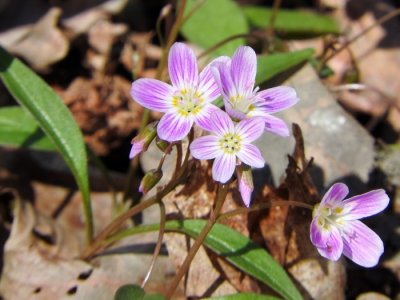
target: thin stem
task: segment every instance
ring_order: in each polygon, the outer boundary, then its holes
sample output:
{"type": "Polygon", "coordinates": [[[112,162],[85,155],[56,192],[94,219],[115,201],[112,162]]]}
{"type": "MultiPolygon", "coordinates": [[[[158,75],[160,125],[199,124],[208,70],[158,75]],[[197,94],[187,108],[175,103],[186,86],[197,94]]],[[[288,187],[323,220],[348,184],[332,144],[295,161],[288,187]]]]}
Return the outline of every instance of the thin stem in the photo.
{"type": "Polygon", "coordinates": [[[220,213],[228,191],[228,185],[219,184],[217,194],[215,206],[211,213],[208,221],[204,227],[196,240],[190,249],[184,261],[169,288],[166,295],[166,299],[171,299],[175,292],[181,280],[188,270],[192,261],[197,253],[203,242],[214,225],[215,224],[220,213]]]}
{"type": "Polygon", "coordinates": [[[271,37],[274,35],[275,23],[278,12],[281,5],[281,0],[275,0],[273,4],[271,18],[269,23],[268,32],[268,36],[271,37]]]}
{"type": "Polygon", "coordinates": [[[81,255],[82,259],[87,260],[94,256],[100,249],[104,247],[103,242],[109,235],[113,233],[124,224],[127,220],[131,218],[138,213],[151,206],[157,203],[158,200],[156,195],[136,205],[128,210],[124,213],[119,216],[113,221],[104,228],[91,244],[85,249],[81,255]]]}
{"type": "Polygon", "coordinates": [[[327,62],[339,53],[350,46],[350,45],[363,36],[371,30],[377,26],[382,24],[399,15],[400,15],[400,8],[395,10],[388,13],[379,19],[373,24],[368,27],[364,30],[349,40],[338,49],[330,55],[324,58],[321,62],[319,66],[319,71],[325,66],[327,62]]]}
{"type": "Polygon", "coordinates": [[[158,202],[160,210],[160,224],[158,238],[157,242],[149,268],[147,273],[141,285],[142,288],[144,288],[148,281],[154,268],[156,260],[159,255],[162,244],[164,234],[165,230],[166,216],[165,206],[161,200],[161,198],[159,202],[158,202]]]}
{"type": "Polygon", "coordinates": [[[271,207],[278,206],[291,206],[310,209],[311,210],[313,210],[313,206],[312,206],[308,204],[296,201],[286,200],[276,200],[278,201],[274,201],[266,203],[262,203],[248,208],[242,207],[220,215],[217,221],[219,222],[226,219],[234,216],[240,214],[248,213],[253,211],[257,211],[267,209],[271,207]]]}
{"type": "Polygon", "coordinates": [[[215,44],[204,51],[199,55],[198,54],[197,59],[199,59],[205,56],[219,48],[225,44],[233,40],[241,38],[259,38],[258,36],[254,34],[249,33],[247,34],[239,34],[231,36],[215,44]]]}
{"type": "Polygon", "coordinates": [[[204,4],[206,0],[201,0],[197,1],[193,8],[186,14],[182,20],[181,25],[182,26],[196,11],[204,4]]]}

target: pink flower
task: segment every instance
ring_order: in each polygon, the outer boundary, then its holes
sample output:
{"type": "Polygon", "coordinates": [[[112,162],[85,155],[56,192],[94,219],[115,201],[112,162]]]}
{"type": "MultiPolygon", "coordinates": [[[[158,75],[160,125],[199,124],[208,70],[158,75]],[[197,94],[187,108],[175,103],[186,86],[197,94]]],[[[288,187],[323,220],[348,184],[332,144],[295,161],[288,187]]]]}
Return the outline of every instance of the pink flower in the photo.
{"type": "Polygon", "coordinates": [[[225,57],[223,61],[214,63],[212,69],[224,100],[225,111],[234,118],[240,120],[253,117],[261,117],[265,124],[265,130],[283,136],[289,136],[289,130],[285,122],[278,118],[270,114],[281,111],[294,105],[299,100],[294,89],[290,87],[277,87],[260,91],[254,87],[257,69],[257,58],[253,48],[246,46],[242,46],[237,49],[231,60],[225,57]]]}
{"type": "MultiPolygon", "coordinates": [[[[218,108],[210,103],[220,96],[218,87],[210,70],[210,63],[199,75],[196,58],[192,50],[183,43],[175,43],[170,50],[168,61],[168,68],[172,86],[159,80],[145,78],[134,81],[131,88],[131,95],[133,99],[143,106],[151,110],[165,113],[160,120],[157,130],[159,138],[171,142],[181,140],[188,134],[194,123],[206,130],[210,129],[208,120],[211,113],[218,108]]],[[[225,59],[221,58],[213,61],[212,63],[225,59]]]]}
{"type": "Polygon", "coordinates": [[[265,162],[258,148],[250,143],[262,135],[264,128],[264,124],[260,118],[256,118],[246,119],[241,121],[235,125],[228,114],[220,110],[213,113],[210,120],[211,131],[211,135],[200,137],[194,140],[190,146],[190,150],[193,156],[198,159],[215,159],[212,168],[212,175],[214,180],[225,184],[232,176],[235,170],[236,165],[242,162],[249,166],[260,168],[264,166],[265,162]]]}
{"type": "Polygon", "coordinates": [[[390,201],[384,190],[376,190],[344,200],[349,191],[347,186],[342,183],[335,183],[324,196],[320,204],[315,207],[313,213],[313,219],[311,224],[310,233],[311,242],[316,246],[319,253],[324,257],[334,261],[338,260],[342,253],[351,260],[360,265],[366,267],[372,267],[376,265],[384,250],[383,243],[377,234],[358,220],[378,213],[385,209],[390,201]]]}

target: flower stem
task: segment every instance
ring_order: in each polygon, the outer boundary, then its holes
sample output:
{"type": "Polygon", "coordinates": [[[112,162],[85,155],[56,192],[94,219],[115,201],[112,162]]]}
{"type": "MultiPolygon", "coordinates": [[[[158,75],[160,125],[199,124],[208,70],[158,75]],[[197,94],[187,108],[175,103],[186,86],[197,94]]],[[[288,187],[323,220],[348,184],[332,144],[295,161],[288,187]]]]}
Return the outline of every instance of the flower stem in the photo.
{"type": "Polygon", "coordinates": [[[161,198],[158,202],[160,210],[160,224],[158,238],[157,242],[150,265],[150,266],[147,273],[142,282],[141,287],[144,288],[148,281],[151,275],[153,269],[161,248],[164,234],[165,230],[166,216],[165,206],[161,200],[161,198]]]}
{"type": "Polygon", "coordinates": [[[220,213],[228,191],[228,185],[219,184],[217,194],[216,200],[215,207],[211,212],[209,219],[196,240],[190,249],[183,263],[179,269],[166,295],[166,299],[171,299],[175,292],[181,280],[188,270],[192,261],[197,253],[200,247],[210,231],[216,222],[220,213]]]}

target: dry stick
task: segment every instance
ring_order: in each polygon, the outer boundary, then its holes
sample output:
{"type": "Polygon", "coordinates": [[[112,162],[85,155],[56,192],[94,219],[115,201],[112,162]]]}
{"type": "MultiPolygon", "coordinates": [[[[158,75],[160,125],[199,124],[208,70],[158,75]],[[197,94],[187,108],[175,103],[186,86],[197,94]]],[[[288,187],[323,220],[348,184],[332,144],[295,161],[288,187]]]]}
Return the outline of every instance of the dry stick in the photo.
{"type": "Polygon", "coordinates": [[[142,288],[144,288],[148,281],[151,275],[153,268],[154,270],[155,263],[159,255],[162,244],[164,234],[165,230],[166,216],[165,206],[161,200],[157,203],[159,204],[160,212],[160,226],[157,243],[154,251],[153,254],[149,269],[141,285],[142,288]]]}
{"type": "Polygon", "coordinates": [[[278,201],[274,201],[267,203],[263,203],[247,208],[244,207],[236,209],[220,215],[217,220],[219,222],[223,220],[239,214],[262,210],[270,208],[276,206],[291,206],[310,209],[311,210],[313,210],[313,206],[308,204],[296,201],[288,200],[276,200],[278,201]]]}
{"type": "Polygon", "coordinates": [[[166,295],[166,299],[171,299],[175,292],[182,278],[186,274],[193,259],[197,253],[203,242],[214,225],[215,224],[220,213],[225,199],[228,191],[228,186],[226,183],[225,185],[219,184],[217,194],[215,207],[211,213],[208,221],[202,230],[195,242],[190,249],[183,263],[179,269],[166,295]]]}
{"type": "Polygon", "coordinates": [[[351,44],[377,26],[382,24],[399,15],[400,15],[400,8],[388,13],[379,19],[373,24],[368,27],[364,30],[349,40],[342,46],[337,50],[330,55],[323,59],[320,64],[319,69],[320,70],[325,66],[327,62],[339,53],[345,49],[351,44]]]}

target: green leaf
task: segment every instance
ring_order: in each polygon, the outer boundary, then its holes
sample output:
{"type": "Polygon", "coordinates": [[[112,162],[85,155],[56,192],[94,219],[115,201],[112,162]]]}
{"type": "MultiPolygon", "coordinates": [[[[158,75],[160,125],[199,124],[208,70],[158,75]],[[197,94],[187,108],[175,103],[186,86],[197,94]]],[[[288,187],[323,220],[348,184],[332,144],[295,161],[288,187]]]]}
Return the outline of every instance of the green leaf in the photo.
{"type": "MultiPolygon", "coordinates": [[[[295,300],[302,299],[302,297],[283,268],[270,256],[266,250],[257,245],[248,238],[236,231],[228,227],[221,224],[215,224],[205,240],[204,245],[216,253],[221,256],[241,270],[266,284],[286,299],[295,300]]],[[[164,230],[184,233],[194,238],[198,236],[206,223],[206,220],[185,220],[183,221],[170,221],[166,223],[164,230]]],[[[120,232],[107,241],[112,242],[133,234],[159,230],[159,224],[152,225],[146,225],[138,226],[120,232]]]]}
{"type": "MultiPolygon", "coordinates": [[[[304,11],[280,9],[277,14],[274,25],[275,30],[283,37],[298,37],[305,38],[318,36],[328,34],[340,34],[340,29],[337,23],[333,18],[319,14],[304,11]]],[[[272,9],[262,7],[248,6],[243,8],[244,13],[248,19],[249,23],[255,27],[267,28],[270,24],[270,20],[272,15],[272,9]]]]}
{"type": "MultiPolygon", "coordinates": [[[[206,49],[224,40],[229,37],[240,34],[246,34],[249,30],[246,19],[240,7],[233,0],[208,0],[203,3],[189,18],[183,25],[181,29],[181,32],[187,40],[206,49]]],[[[225,44],[214,51],[212,55],[232,55],[237,48],[245,43],[245,41],[242,37],[231,41],[225,44]]],[[[200,1],[188,0],[185,9],[185,15],[187,15],[200,1]]]]}
{"type": "Polygon", "coordinates": [[[226,295],[228,296],[223,296],[208,298],[202,299],[205,300],[278,300],[280,299],[272,296],[262,295],[251,293],[237,293],[239,294],[226,295]]]}
{"type": "Polygon", "coordinates": [[[145,295],[145,291],[139,286],[131,284],[127,285],[125,285],[119,288],[116,293],[114,297],[114,300],[143,300],[145,295]]]}
{"type": "Polygon", "coordinates": [[[31,115],[21,108],[16,106],[12,107],[8,107],[0,108],[0,144],[25,148],[26,147],[38,150],[43,150],[54,151],[56,150],[54,145],[44,134],[31,115]]]}
{"type": "Polygon", "coordinates": [[[265,55],[260,55],[257,57],[258,71],[257,69],[256,83],[259,84],[270,79],[278,74],[298,65],[304,62],[309,59],[313,56],[314,50],[312,49],[305,49],[286,53],[280,53],[265,55]]]}
{"type": "Polygon", "coordinates": [[[85,215],[87,223],[87,239],[91,240],[93,229],[88,177],[87,160],[87,156],[82,134],[71,113],[56,93],[37,75],[21,62],[13,57],[0,47],[0,77],[7,88],[17,101],[28,111],[29,111],[44,132],[50,139],[61,154],[71,170],[81,191],[84,204],[85,215]]]}

